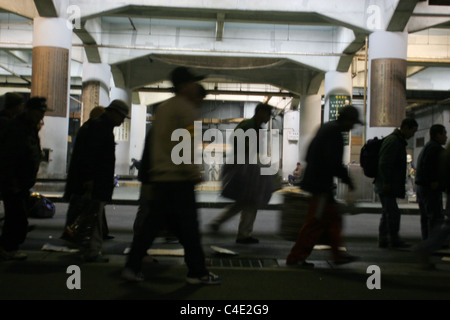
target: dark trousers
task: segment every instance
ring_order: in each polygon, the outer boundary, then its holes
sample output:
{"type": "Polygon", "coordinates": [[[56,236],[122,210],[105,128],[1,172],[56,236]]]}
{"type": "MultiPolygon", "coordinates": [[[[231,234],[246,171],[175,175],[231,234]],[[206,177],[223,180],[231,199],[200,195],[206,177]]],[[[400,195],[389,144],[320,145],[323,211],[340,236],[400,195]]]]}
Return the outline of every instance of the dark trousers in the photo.
{"type": "Polygon", "coordinates": [[[4,190],[2,192],[5,213],[5,217],[1,236],[0,237],[0,246],[7,251],[13,251],[18,250],[20,245],[25,241],[28,229],[28,221],[27,217],[28,211],[28,203],[30,194],[28,190],[15,193],[4,190]]]}
{"type": "Polygon", "coordinates": [[[184,181],[179,181],[175,182],[160,182],[154,183],[154,199],[149,205],[149,209],[143,223],[141,231],[135,234],[129,255],[125,266],[136,272],[140,271],[142,264],[142,260],[148,250],[151,246],[159,231],[167,227],[171,231],[175,234],[184,248],[185,254],[185,261],[188,268],[188,277],[200,277],[208,274],[205,264],[205,258],[201,243],[197,214],[194,188],[194,184],[184,181]]]}
{"type": "Polygon", "coordinates": [[[342,242],[342,238],[341,234],[342,228],[342,216],[331,194],[313,194],[310,200],[306,219],[300,231],[296,241],[289,254],[286,260],[287,264],[294,264],[307,258],[311,253],[314,247],[323,236],[327,239],[331,247],[332,259],[337,260],[340,255],[339,248],[342,242]]]}
{"type": "Polygon", "coordinates": [[[429,188],[419,185],[417,185],[417,195],[421,217],[420,219],[421,223],[421,232],[423,240],[427,239],[433,229],[440,226],[444,221],[443,205],[443,201],[442,192],[438,190],[432,190],[429,188]]]}
{"type": "Polygon", "coordinates": [[[381,194],[379,194],[380,201],[382,205],[382,213],[379,226],[379,241],[385,242],[389,241],[394,244],[401,241],[399,235],[401,215],[398,206],[397,202],[396,197],[392,196],[388,196],[381,194]]]}
{"type": "Polygon", "coordinates": [[[450,193],[447,193],[447,198],[446,209],[445,209],[447,217],[443,222],[435,227],[429,231],[428,237],[418,246],[418,250],[425,254],[430,255],[436,251],[442,248],[448,241],[450,237],[450,220],[448,219],[448,215],[450,212],[450,193]]]}

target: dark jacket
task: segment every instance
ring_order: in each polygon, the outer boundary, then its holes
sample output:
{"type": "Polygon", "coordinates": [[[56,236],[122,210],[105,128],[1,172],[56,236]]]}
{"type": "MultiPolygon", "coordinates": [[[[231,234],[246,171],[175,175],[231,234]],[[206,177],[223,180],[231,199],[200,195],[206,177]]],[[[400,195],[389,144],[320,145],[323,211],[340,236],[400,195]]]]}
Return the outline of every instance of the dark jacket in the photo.
{"type": "Polygon", "coordinates": [[[440,178],[440,172],[439,168],[440,162],[440,157],[442,156],[444,149],[441,144],[434,140],[430,140],[423,148],[419,155],[416,172],[415,183],[424,187],[430,187],[432,182],[439,182],[440,178]]]}
{"type": "Polygon", "coordinates": [[[151,179],[150,177],[151,161],[152,158],[150,153],[151,149],[151,142],[152,128],[150,128],[146,135],[144,144],[144,148],[142,156],[140,163],[140,167],[138,170],[138,180],[143,183],[148,184],[146,183],[150,183],[151,179]]]}
{"type": "Polygon", "coordinates": [[[89,181],[94,181],[92,197],[97,200],[104,201],[111,201],[114,187],[115,151],[115,144],[113,131],[114,125],[105,113],[98,118],[89,120],[80,128],[76,138],[68,172],[65,194],[65,198],[69,199],[72,194],[82,195],[86,192],[85,183],[89,181]]]}
{"type": "Polygon", "coordinates": [[[9,121],[8,126],[2,135],[0,143],[0,183],[4,189],[12,187],[19,188],[21,192],[28,190],[34,186],[41,159],[41,151],[40,140],[37,127],[27,119],[26,114],[24,113],[9,121]]]}
{"type": "Polygon", "coordinates": [[[384,140],[379,153],[378,173],[374,181],[375,186],[375,190],[377,193],[398,198],[405,198],[405,191],[407,159],[406,147],[407,142],[399,129],[395,129],[394,132],[387,136],[384,140]],[[389,185],[390,187],[389,193],[383,190],[383,185],[389,185]]]}
{"type": "Polygon", "coordinates": [[[344,145],[341,126],[338,121],[332,121],[322,125],[308,147],[306,158],[306,166],[303,179],[300,185],[303,190],[313,193],[329,193],[333,191],[334,187],[334,177],[340,178],[342,182],[352,185],[347,168],[342,164],[343,151],[344,145]]]}
{"type": "Polygon", "coordinates": [[[440,176],[440,181],[439,179],[440,184],[446,193],[448,198],[450,197],[450,143],[449,143],[444,150],[441,155],[439,169],[441,173],[440,176]]]}

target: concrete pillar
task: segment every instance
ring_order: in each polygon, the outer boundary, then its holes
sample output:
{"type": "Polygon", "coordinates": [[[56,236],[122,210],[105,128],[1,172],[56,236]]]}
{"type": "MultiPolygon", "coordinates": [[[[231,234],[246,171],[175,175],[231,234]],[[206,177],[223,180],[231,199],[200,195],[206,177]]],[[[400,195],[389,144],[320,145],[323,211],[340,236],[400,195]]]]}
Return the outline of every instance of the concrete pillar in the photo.
{"type": "Polygon", "coordinates": [[[284,113],[283,124],[282,165],[282,174],[283,180],[287,180],[289,174],[291,174],[296,167],[296,163],[299,162],[299,128],[300,124],[299,117],[299,111],[295,110],[289,110],[284,113]]]}
{"type": "MultiPolygon", "coordinates": [[[[325,74],[325,97],[324,118],[324,122],[331,121],[337,119],[339,108],[352,103],[352,79],[350,71],[344,72],[330,71],[325,74]]],[[[351,147],[350,149],[351,141],[351,133],[344,133],[344,144],[343,163],[346,164],[350,163],[351,147]]]]}
{"type": "Polygon", "coordinates": [[[31,96],[41,96],[47,98],[48,105],[53,111],[47,112],[44,121],[44,125],[40,131],[41,147],[49,152],[49,162],[42,162],[38,176],[42,178],[62,179],[66,177],[68,141],[69,92],[70,74],[70,64],[72,40],[72,30],[67,27],[67,20],[60,18],[45,18],[39,17],[34,19],[33,32],[32,73],[31,96]]]}
{"type": "Polygon", "coordinates": [[[406,70],[407,48],[408,35],[407,32],[395,32],[375,31],[369,37],[369,50],[368,54],[369,58],[368,92],[366,122],[366,140],[378,136],[385,136],[391,133],[395,127],[399,127],[406,114],[405,110],[406,104],[406,70]]]}
{"type": "Polygon", "coordinates": [[[299,128],[299,135],[298,148],[299,156],[298,158],[302,165],[302,167],[305,167],[305,160],[308,147],[311,141],[321,124],[321,97],[318,93],[313,95],[306,95],[301,97],[300,106],[299,119],[300,117],[299,128]]]}
{"type": "Polygon", "coordinates": [[[130,140],[130,147],[129,156],[130,160],[133,158],[140,160],[143,152],[146,133],[146,125],[147,109],[146,105],[141,105],[133,104],[131,111],[131,117],[130,140]]]}
{"type": "Polygon", "coordinates": [[[90,111],[97,106],[102,106],[107,107],[110,102],[110,97],[111,69],[110,65],[99,63],[83,63],[82,78],[82,101],[81,124],[88,120],[90,111]]]}
{"type": "MultiPolygon", "coordinates": [[[[130,136],[132,120],[125,118],[125,119],[121,126],[114,128],[114,132],[116,144],[116,155],[115,174],[121,176],[125,175],[129,175],[129,167],[131,162],[130,151],[130,136]]],[[[132,95],[131,90],[116,87],[112,87],[110,93],[110,101],[117,100],[115,99],[121,100],[127,103],[130,107],[130,111],[131,113],[132,99],[132,95]]],[[[131,118],[133,116],[132,112],[131,114],[131,118]]]]}

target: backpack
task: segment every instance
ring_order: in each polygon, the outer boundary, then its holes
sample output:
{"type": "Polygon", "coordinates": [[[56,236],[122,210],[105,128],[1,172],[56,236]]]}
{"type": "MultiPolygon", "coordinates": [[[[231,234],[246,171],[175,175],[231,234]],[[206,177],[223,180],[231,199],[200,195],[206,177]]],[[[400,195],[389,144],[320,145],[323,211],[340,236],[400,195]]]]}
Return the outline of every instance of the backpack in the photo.
{"type": "Polygon", "coordinates": [[[375,178],[377,175],[379,152],[381,148],[384,138],[380,139],[376,137],[372,138],[374,139],[369,139],[364,145],[361,150],[360,157],[360,165],[363,169],[364,175],[370,178],[375,178]]]}
{"type": "Polygon", "coordinates": [[[55,206],[51,200],[42,195],[38,193],[31,193],[29,200],[29,206],[30,210],[29,213],[29,217],[34,218],[39,218],[43,219],[48,218],[52,218],[55,214],[55,206]]]}

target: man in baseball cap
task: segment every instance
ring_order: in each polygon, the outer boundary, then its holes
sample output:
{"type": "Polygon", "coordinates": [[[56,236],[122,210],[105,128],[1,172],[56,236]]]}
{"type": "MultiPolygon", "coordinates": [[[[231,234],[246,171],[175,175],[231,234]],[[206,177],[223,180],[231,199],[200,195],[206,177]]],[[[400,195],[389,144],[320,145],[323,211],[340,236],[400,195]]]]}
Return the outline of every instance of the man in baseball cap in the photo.
{"type": "Polygon", "coordinates": [[[121,100],[116,99],[111,102],[107,109],[116,111],[118,113],[126,118],[130,119],[129,115],[128,117],[129,112],[129,108],[128,104],[121,100]]]}
{"type": "Polygon", "coordinates": [[[175,92],[177,92],[181,85],[185,84],[186,83],[190,83],[200,81],[204,79],[204,76],[197,76],[192,73],[188,68],[184,67],[177,67],[172,71],[171,76],[171,80],[174,86],[175,90],[175,92]]]}

